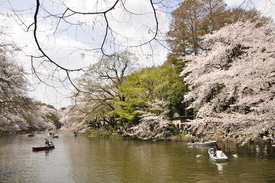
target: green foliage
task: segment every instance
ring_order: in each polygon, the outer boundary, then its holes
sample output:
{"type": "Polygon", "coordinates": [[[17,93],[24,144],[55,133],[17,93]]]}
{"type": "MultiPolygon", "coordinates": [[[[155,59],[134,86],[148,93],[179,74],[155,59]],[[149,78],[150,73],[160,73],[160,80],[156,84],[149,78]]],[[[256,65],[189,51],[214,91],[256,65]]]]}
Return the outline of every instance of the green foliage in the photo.
{"type": "MultiPolygon", "coordinates": [[[[82,120],[87,121],[88,124],[95,129],[103,127],[104,128],[111,131],[115,130],[120,126],[124,128],[128,128],[139,123],[141,115],[150,112],[158,116],[159,110],[154,109],[150,104],[156,100],[163,101],[168,105],[169,110],[168,117],[173,117],[176,115],[185,115],[185,105],[182,101],[187,88],[183,82],[183,77],[179,75],[185,64],[182,60],[174,59],[170,59],[160,66],[144,68],[127,75],[124,74],[119,77],[115,75],[106,79],[106,76],[110,76],[112,71],[117,70],[119,74],[121,69],[107,69],[100,64],[92,66],[91,72],[87,72],[83,77],[79,79],[79,87],[86,92],[77,97],[83,104],[80,110],[86,114],[82,120]]],[[[162,105],[163,109],[167,107],[162,105]]],[[[117,65],[116,61],[113,65],[117,65]]],[[[110,67],[106,63],[106,67],[110,67]]]]}
{"type": "Polygon", "coordinates": [[[184,104],[182,103],[184,95],[186,91],[186,87],[183,82],[183,78],[179,76],[184,64],[182,61],[178,60],[166,61],[163,65],[157,67],[153,67],[145,68],[126,77],[125,83],[124,81],[119,88],[120,93],[124,100],[113,100],[114,109],[112,113],[117,115],[119,120],[124,121],[129,124],[134,124],[138,123],[139,117],[142,114],[149,112],[156,112],[147,105],[149,103],[157,99],[161,100],[168,101],[169,105],[169,117],[173,117],[176,113],[183,116],[184,110],[184,104]]]}
{"type": "Polygon", "coordinates": [[[113,134],[106,132],[98,132],[91,130],[91,132],[90,130],[88,134],[91,136],[98,137],[110,138],[109,137],[113,134]]]}
{"type": "Polygon", "coordinates": [[[60,123],[58,118],[57,115],[56,115],[52,113],[50,113],[50,115],[45,116],[52,121],[57,129],[61,128],[62,124],[60,123]]]}
{"type": "Polygon", "coordinates": [[[33,122],[31,118],[27,116],[24,116],[25,121],[26,119],[27,125],[28,123],[30,127],[31,126],[33,125],[33,122]]]}
{"type": "Polygon", "coordinates": [[[50,108],[55,109],[54,106],[47,104],[47,107],[50,108]]]}
{"type": "Polygon", "coordinates": [[[175,127],[175,126],[170,125],[168,126],[167,126],[165,130],[170,132],[171,134],[175,135],[179,132],[178,131],[175,127]]]}
{"type": "Polygon", "coordinates": [[[172,117],[176,114],[180,115],[184,115],[185,111],[185,104],[182,102],[184,98],[185,93],[187,92],[187,88],[185,84],[183,82],[183,77],[179,75],[181,71],[184,66],[184,62],[180,60],[168,60],[161,66],[159,68],[163,73],[162,77],[161,75],[163,81],[165,81],[165,82],[159,84],[162,85],[162,92],[161,90],[162,96],[160,97],[164,100],[169,102],[169,107],[170,111],[168,115],[170,116],[168,117],[172,117]]]}
{"type": "Polygon", "coordinates": [[[153,91],[153,81],[149,79],[150,77],[148,73],[150,69],[148,68],[149,69],[144,69],[140,72],[136,72],[128,76],[127,75],[126,81],[122,83],[119,89],[121,96],[123,96],[123,100],[113,100],[113,103],[114,109],[112,113],[117,115],[119,120],[124,121],[126,121],[126,123],[137,123],[137,118],[141,113],[141,112],[146,110],[147,108],[146,101],[150,98],[152,97],[153,91]]]}
{"type": "Polygon", "coordinates": [[[47,106],[48,108],[55,109],[54,106],[50,105],[51,104],[46,104],[39,101],[38,101],[33,102],[37,105],[42,106],[47,106]]]}
{"type": "Polygon", "coordinates": [[[96,129],[102,128],[106,129],[109,127],[115,130],[120,124],[126,122],[122,119],[133,119],[133,116],[131,116],[122,112],[121,109],[126,110],[124,109],[131,110],[129,105],[127,103],[123,103],[124,99],[119,90],[120,86],[124,81],[127,76],[136,69],[137,65],[136,58],[132,53],[126,51],[118,53],[115,53],[111,55],[102,57],[97,63],[93,64],[89,67],[88,71],[78,79],[77,86],[82,92],[76,91],[75,96],[77,100],[81,103],[78,107],[79,111],[79,115],[74,116],[79,119],[76,121],[85,121],[92,127],[96,129]],[[114,113],[114,108],[116,110],[114,113]]]}

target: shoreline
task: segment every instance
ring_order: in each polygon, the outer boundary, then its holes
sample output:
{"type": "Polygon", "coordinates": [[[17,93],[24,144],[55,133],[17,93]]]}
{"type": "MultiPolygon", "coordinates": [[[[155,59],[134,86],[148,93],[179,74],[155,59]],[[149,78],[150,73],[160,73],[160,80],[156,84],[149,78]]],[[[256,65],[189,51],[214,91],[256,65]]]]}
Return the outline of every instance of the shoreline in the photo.
{"type": "Polygon", "coordinates": [[[107,132],[101,132],[89,131],[85,133],[90,137],[95,137],[116,138],[127,138],[135,140],[152,141],[156,142],[157,141],[177,141],[188,142],[193,141],[198,142],[202,140],[207,141],[228,142],[233,142],[238,144],[242,146],[243,145],[249,143],[247,144],[258,143],[263,144],[267,143],[273,145],[274,145],[274,139],[268,138],[269,137],[263,138],[258,137],[256,138],[246,137],[239,134],[229,134],[226,136],[223,134],[209,134],[205,135],[202,137],[193,136],[189,134],[182,134],[174,135],[167,137],[161,137],[157,138],[151,137],[139,137],[134,135],[124,134],[111,133],[107,132]]]}

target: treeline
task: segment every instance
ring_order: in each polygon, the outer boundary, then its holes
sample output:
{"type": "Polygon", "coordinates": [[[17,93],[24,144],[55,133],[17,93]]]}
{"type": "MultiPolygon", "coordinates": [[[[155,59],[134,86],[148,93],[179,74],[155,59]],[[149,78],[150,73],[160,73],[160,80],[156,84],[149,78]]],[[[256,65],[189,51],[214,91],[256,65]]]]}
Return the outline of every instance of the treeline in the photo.
{"type": "Polygon", "coordinates": [[[47,129],[60,128],[61,126],[59,119],[61,116],[54,107],[34,101],[31,97],[28,96],[29,88],[28,90],[29,85],[24,68],[17,64],[18,60],[14,60],[16,59],[16,53],[21,50],[12,42],[7,41],[7,39],[4,39],[5,36],[3,32],[1,35],[0,54],[0,133],[21,132],[26,132],[46,130],[47,129]]]}
{"type": "Polygon", "coordinates": [[[201,135],[228,132],[238,133],[238,137],[251,136],[256,132],[270,136],[274,134],[274,63],[274,28],[270,18],[262,16],[256,9],[229,8],[223,0],[185,0],[172,12],[170,28],[166,35],[167,43],[170,47],[170,51],[165,62],[161,65],[144,68],[139,67],[137,57],[128,51],[122,51],[109,55],[105,55],[96,63],[91,65],[75,83],[76,90],[73,95],[76,104],[59,113],[53,108],[33,101],[28,95],[28,85],[23,68],[15,64],[13,54],[20,49],[13,44],[3,42],[0,48],[0,87],[1,91],[0,96],[1,113],[0,120],[0,131],[41,130],[49,128],[60,128],[60,121],[68,127],[74,126],[78,128],[89,127],[94,130],[121,133],[146,138],[161,138],[196,129],[201,135]],[[192,116],[196,118],[186,126],[174,126],[170,120],[180,116],[192,116]]]}
{"type": "MultiPolygon", "coordinates": [[[[238,8],[231,8],[226,5],[223,0],[186,0],[181,3],[177,9],[172,12],[172,20],[170,25],[170,29],[167,33],[167,41],[171,49],[171,51],[163,65],[139,69],[136,65],[137,61],[134,55],[126,51],[114,54],[110,56],[105,56],[95,64],[91,65],[88,71],[79,79],[77,84],[78,90],[74,96],[78,104],[71,116],[72,121],[80,121],[96,130],[105,130],[115,132],[123,130],[133,132],[132,130],[143,125],[145,130],[144,134],[148,134],[148,131],[153,132],[160,129],[155,129],[155,123],[160,123],[164,120],[167,125],[161,126],[167,128],[170,118],[181,116],[192,116],[198,113],[202,105],[189,105],[197,98],[187,97],[186,93],[200,85],[195,85],[189,80],[187,85],[184,80],[191,72],[181,73],[190,61],[186,56],[191,55],[198,55],[210,49],[203,44],[203,36],[209,34],[213,34],[218,30],[228,25],[238,22],[256,22],[255,28],[259,27],[268,23],[271,19],[263,16],[255,9],[251,9],[247,10],[238,8]]],[[[222,90],[223,86],[218,84],[209,88],[212,92],[204,97],[203,101],[210,101],[222,90]]],[[[225,101],[222,105],[224,111],[232,104],[225,101]]],[[[237,52],[232,53],[235,58],[242,54],[233,47],[237,52]]],[[[170,127],[171,132],[176,133],[179,131],[170,127]]],[[[189,128],[194,128],[199,125],[190,125],[189,128]]],[[[234,61],[229,56],[229,60],[234,61]]]]}
{"type": "Polygon", "coordinates": [[[78,79],[78,87],[79,91],[75,95],[78,104],[75,108],[72,114],[72,121],[81,121],[96,129],[115,131],[128,129],[140,123],[142,118],[149,113],[158,116],[165,112],[166,118],[171,118],[177,116],[187,115],[188,111],[192,115],[192,110],[189,111],[185,110],[185,103],[183,103],[183,98],[186,91],[186,87],[183,83],[183,77],[179,76],[183,67],[183,63],[177,63],[166,61],[162,66],[138,69],[134,55],[128,52],[123,52],[105,57],[97,63],[91,66],[88,72],[78,79]]]}

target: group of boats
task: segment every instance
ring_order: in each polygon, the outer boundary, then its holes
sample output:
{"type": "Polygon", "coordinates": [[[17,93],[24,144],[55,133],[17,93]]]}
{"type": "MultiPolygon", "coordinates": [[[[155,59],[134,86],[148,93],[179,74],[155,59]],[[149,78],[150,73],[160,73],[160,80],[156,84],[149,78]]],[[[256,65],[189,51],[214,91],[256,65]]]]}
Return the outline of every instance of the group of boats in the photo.
{"type": "Polygon", "coordinates": [[[217,145],[217,141],[207,141],[201,140],[203,141],[195,142],[191,142],[187,144],[190,146],[216,146],[212,148],[210,148],[208,149],[208,153],[211,159],[218,162],[223,161],[227,161],[228,159],[228,158],[224,153],[217,145]]]}
{"type": "MultiPolygon", "coordinates": [[[[46,137],[45,139],[45,143],[44,145],[36,146],[32,147],[33,152],[34,151],[37,151],[48,150],[56,148],[55,147],[55,143],[54,145],[51,141],[50,143],[49,141],[46,137]]],[[[55,134],[51,132],[48,135],[48,137],[55,138],[59,138],[59,135],[57,134],[55,134]]],[[[33,134],[29,134],[28,137],[32,137],[36,136],[32,133],[33,134]]],[[[79,135],[78,134],[75,130],[74,135],[75,136],[79,135]]]]}
{"type": "MultiPolygon", "coordinates": [[[[188,145],[191,146],[216,146],[208,149],[208,153],[211,159],[212,159],[215,161],[227,161],[228,159],[228,158],[223,152],[217,145],[217,141],[206,141],[202,140],[198,142],[189,142],[188,145]]],[[[37,151],[53,149],[55,148],[55,145],[51,142],[50,142],[46,139],[45,145],[41,146],[37,146],[33,147],[32,148],[33,151],[37,151]]],[[[52,133],[49,133],[49,137],[50,136],[53,138],[58,138],[59,136],[52,133]]],[[[34,136],[32,133],[31,135],[27,135],[30,137],[34,136]]],[[[77,136],[77,133],[74,132],[74,135],[77,136]]]]}
{"type": "MultiPolygon", "coordinates": [[[[36,146],[32,147],[33,152],[34,151],[37,151],[48,150],[56,148],[55,147],[55,143],[54,145],[51,141],[50,143],[49,141],[46,137],[45,139],[45,143],[44,145],[36,146]]],[[[59,135],[55,134],[51,132],[48,134],[48,137],[55,138],[59,138],[59,135]]],[[[29,134],[28,137],[32,137],[36,136],[32,133],[33,134],[29,134]]]]}

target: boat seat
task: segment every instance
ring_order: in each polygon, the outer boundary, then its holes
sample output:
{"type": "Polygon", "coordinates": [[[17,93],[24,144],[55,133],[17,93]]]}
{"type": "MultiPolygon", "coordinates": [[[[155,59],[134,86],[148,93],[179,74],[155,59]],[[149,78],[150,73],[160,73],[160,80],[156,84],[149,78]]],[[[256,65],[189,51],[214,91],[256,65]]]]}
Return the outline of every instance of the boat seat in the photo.
{"type": "Polygon", "coordinates": [[[218,150],[216,152],[218,158],[223,157],[223,155],[222,151],[218,150]]]}

